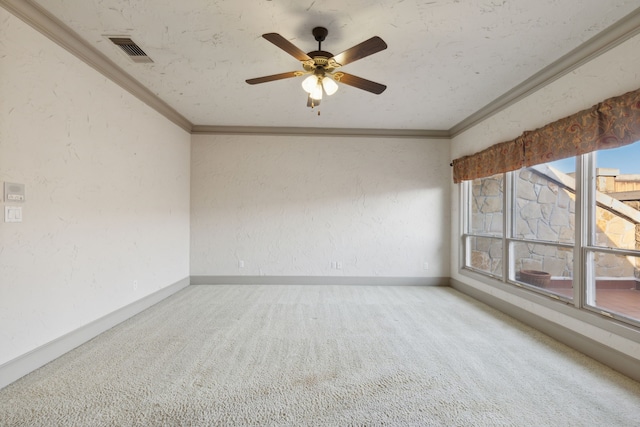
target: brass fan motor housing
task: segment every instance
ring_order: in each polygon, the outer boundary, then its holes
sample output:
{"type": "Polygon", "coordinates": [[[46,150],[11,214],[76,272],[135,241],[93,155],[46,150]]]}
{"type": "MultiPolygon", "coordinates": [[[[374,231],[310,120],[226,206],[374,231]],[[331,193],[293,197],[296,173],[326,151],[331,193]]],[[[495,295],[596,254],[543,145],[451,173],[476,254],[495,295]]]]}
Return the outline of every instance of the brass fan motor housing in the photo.
{"type": "Polygon", "coordinates": [[[332,59],[333,55],[329,52],[323,51],[313,51],[306,54],[313,59],[301,62],[303,67],[307,72],[312,72],[318,68],[322,68],[325,72],[329,73],[340,66],[332,59]]]}

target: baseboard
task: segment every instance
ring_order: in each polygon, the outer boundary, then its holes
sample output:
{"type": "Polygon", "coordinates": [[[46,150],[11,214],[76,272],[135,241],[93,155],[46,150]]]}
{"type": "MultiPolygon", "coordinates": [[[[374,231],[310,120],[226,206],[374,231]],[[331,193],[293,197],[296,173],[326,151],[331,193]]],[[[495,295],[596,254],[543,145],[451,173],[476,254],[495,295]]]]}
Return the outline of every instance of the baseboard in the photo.
{"type": "Polygon", "coordinates": [[[505,301],[458,280],[452,279],[451,286],[455,289],[504,313],[578,351],[637,381],[640,381],[640,360],[616,350],[590,338],[521,308],[511,303],[505,301]]]}
{"type": "Polygon", "coordinates": [[[271,285],[277,284],[294,285],[363,285],[386,286],[449,286],[450,277],[358,277],[336,276],[191,276],[191,285],[219,285],[223,284],[246,285],[260,284],[271,285]]]}
{"type": "Polygon", "coordinates": [[[141,312],[186,287],[191,283],[188,277],[177,282],[141,299],[119,309],[35,349],[10,361],[0,365],[0,389],[46,364],[122,322],[141,312]]]}

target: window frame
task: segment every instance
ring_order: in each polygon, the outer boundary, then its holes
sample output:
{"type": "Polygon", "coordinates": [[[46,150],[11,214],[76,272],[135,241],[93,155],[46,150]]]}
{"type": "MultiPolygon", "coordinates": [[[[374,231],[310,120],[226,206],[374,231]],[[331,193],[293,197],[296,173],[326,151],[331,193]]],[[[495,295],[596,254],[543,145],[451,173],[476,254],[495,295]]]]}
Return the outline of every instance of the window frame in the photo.
{"type": "Polygon", "coordinates": [[[588,315],[593,315],[610,323],[614,321],[625,326],[631,326],[635,329],[640,329],[640,319],[625,316],[594,304],[595,285],[589,290],[587,280],[593,276],[593,254],[603,252],[619,255],[640,257],[640,250],[609,248],[594,245],[595,228],[596,194],[595,183],[596,177],[595,152],[576,156],[575,183],[575,235],[573,244],[521,238],[515,238],[515,212],[512,208],[516,200],[515,181],[520,170],[503,173],[503,234],[499,236],[472,232],[471,227],[473,181],[461,181],[461,207],[460,224],[461,248],[459,262],[460,272],[486,283],[506,290],[524,294],[570,307],[588,315]],[[540,244],[573,249],[573,298],[568,298],[516,280],[515,257],[513,248],[516,243],[540,244]],[[467,244],[474,237],[502,239],[502,278],[470,266],[470,249],[467,244]]]}
{"type": "Polygon", "coordinates": [[[504,243],[505,229],[505,199],[507,198],[506,183],[503,177],[503,191],[502,210],[503,222],[501,235],[488,233],[471,233],[473,209],[469,209],[472,203],[473,181],[465,181],[462,183],[464,207],[462,218],[462,252],[463,256],[462,263],[468,270],[502,281],[505,276],[506,268],[504,260],[506,260],[505,255],[505,247],[504,243]],[[500,276],[474,267],[470,265],[471,255],[471,249],[469,243],[469,238],[484,238],[498,240],[502,240],[502,270],[500,276]]]}

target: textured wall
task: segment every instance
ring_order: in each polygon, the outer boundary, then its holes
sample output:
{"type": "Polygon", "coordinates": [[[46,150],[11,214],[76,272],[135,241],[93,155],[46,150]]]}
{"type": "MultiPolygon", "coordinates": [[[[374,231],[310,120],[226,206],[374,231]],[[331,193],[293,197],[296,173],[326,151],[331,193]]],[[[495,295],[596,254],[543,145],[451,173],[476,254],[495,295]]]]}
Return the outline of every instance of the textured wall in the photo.
{"type": "Polygon", "coordinates": [[[192,140],[191,275],[215,275],[436,277],[449,275],[449,185],[451,174],[448,163],[449,143],[445,140],[276,136],[194,136],[192,140]],[[333,268],[332,261],[342,263],[342,269],[333,268]],[[429,270],[424,270],[424,261],[429,263],[429,270]],[[244,269],[238,266],[244,260],[244,269]]]}
{"type": "Polygon", "coordinates": [[[524,131],[538,128],[584,109],[588,108],[605,99],[638,89],[640,82],[638,71],[640,64],[640,57],[637,53],[640,48],[640,35],[637,35],[551,83],[505,109],[488,118],[454,138],[451,149],[452,159],[472,154],[497,143],[514,139],[524,131]]]}
{"type": "Polygon", "coordinates": [[[188,276],[189,226],[189,135],[59,47],[0,8],[0,181],[23,183],[26,187],[26,200],[23,204],[23,223],[0,223],[0,364],[14,358],[149,294],[188,276]]]}

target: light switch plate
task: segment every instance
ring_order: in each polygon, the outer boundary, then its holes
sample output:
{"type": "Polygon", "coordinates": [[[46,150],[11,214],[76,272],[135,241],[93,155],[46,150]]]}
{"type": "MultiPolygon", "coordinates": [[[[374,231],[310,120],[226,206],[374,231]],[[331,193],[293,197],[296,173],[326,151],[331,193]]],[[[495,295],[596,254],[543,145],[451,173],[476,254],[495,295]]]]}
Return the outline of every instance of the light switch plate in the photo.
{"type": "Polygon", "coordinates": [[[5,206],[5,222],[22,222],[22,207],[10,206],[5,206]]]}

